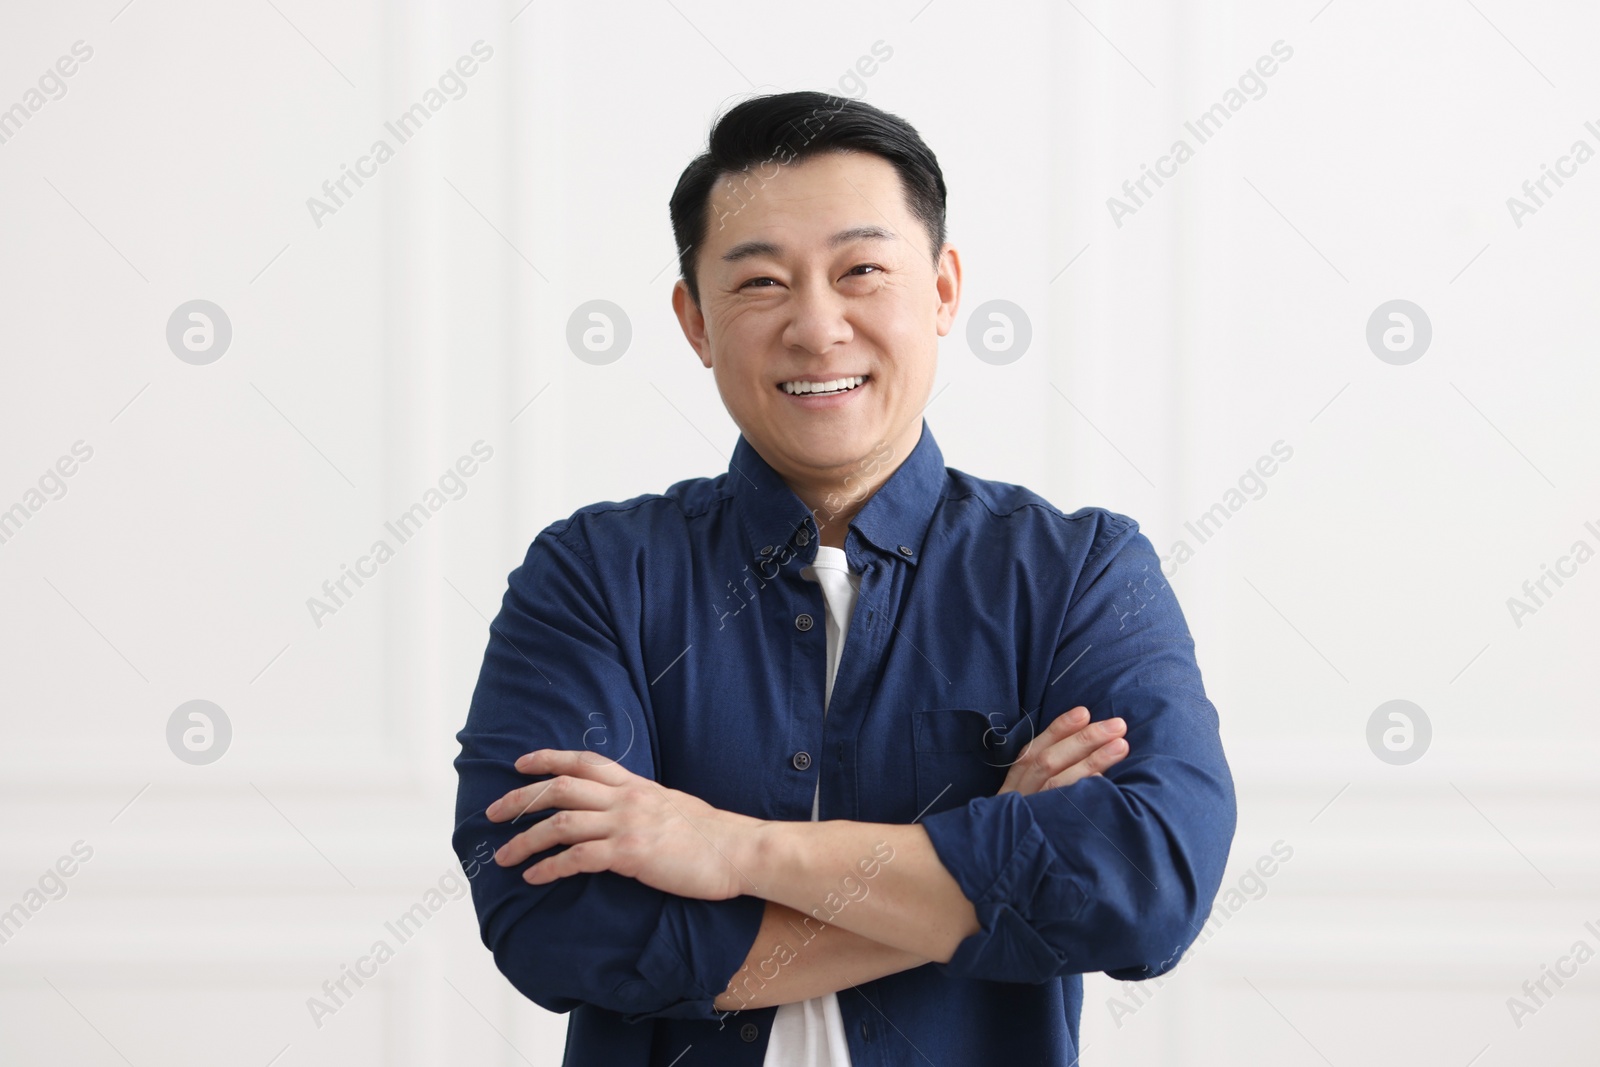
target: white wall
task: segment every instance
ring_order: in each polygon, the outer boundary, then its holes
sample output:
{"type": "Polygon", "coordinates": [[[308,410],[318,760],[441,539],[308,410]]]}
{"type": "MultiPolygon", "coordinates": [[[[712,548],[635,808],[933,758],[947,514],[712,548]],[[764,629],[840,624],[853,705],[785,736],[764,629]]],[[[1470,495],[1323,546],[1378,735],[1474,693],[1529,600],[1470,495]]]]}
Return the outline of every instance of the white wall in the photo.
{"type": "Polygon", "coordinates": [[[7,1063],[559,1063],[564,1021],[520,1000],[478,944],[470,903],[450,900],[337,1014],[315,1025],[305,1002],[451,870],[452,757],[504,579],[540,527],[580,506],[723,470],[737,432],[669,312],[674,253],[665,201],[718,110],[752,92],[830,86],[880,39],[893,49],[864,98],[912,120],[942,159],[967,280],[960,324],[946,341],[929,421],[951,466],[1035,488],[1066,509],[1099,504],[1134,516],[1163,553],[1280,439],[1294,454],[1171,578],[1189,617],[1240,790],[1241,820],[1227,887],[1277,843],[1291,852],[1172,974],[1137,991],[1091,976],[1083,1015],[1087,1064],[1582,1063],[1594,1058],[1600,963],[1585,966],[1518,1027],[1506,1001],[1600,925],[1595,642],[1600,565],[1584,565],[1518,626],[1505,602],[1581,539],[1600,549],[1593,343],[1600,163],[1584,166],[1519,227],[1505,202],[1581,138],[1600,149],[1600,91],[1589,54],[1600,16],[1576,3],[1043,4],[809,4],[801,12],[679,0],[597,10],[543,3],[208,4],[170,0],[50,5],[0,4],[0,109],[16,103],[79,40],[94,53],[0,148],[0,508],[10,508],[79,440],[94,453],[0,548],[0,910],[20,901],[76,842],[93,854],[0,950],[0,1061],[7,1063]],[[480,439],[494,456],[346,605],[316,625],[305,604],[480,439]],[[480,39],[494,55],[320,227],[305,204],[480,39]],[[591,298],[623,306],[635,333],[623,359],[594,367],[566,349],[567,316],[591,298]],[[968,316],[994,298],[1026,310],[1033,346],[1013,364],[984,363],[965,344],[968,316]],[[1434,339],[1416,362],[1392,366],[1366,346],[1368,316],[1397,297],[1426,310],[1434,339]],[[1367,746],[1368,719],[1389,699],[1414,701],[1433,727],[1425,757],[1390,766],[1367,746]],[[203,367],[178,360],[165,339],[174,308],[212,300],[232,322],[229,350],[203,367]],[[233,732],[223,759],[190,766],[168,749],[168,719],[195,698],[221,706],[233,732]],[[1183,129],[1281,39],[1294,53],[1206,144],[1183,129]],[[1195,155],[1119,227],[1105,201],[1183,135],[1195,155]]]}

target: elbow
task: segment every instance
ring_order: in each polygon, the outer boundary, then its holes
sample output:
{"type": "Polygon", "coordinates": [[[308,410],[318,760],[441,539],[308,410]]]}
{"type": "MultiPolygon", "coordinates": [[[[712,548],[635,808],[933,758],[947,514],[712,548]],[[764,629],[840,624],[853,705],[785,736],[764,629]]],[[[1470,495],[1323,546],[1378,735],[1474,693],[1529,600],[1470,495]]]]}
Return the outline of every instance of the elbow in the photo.
{"type": "MultiPolygon", "coordinates": [[[[1168,863],[1156,866],[1161,887],[1144,880],[1138,885],[1124,883],[1130,891],[1119,905],[1104,899],[1091,900],[1074,925],[1079,936],[1086,927],[1105,932],[1098,969],[1115,980],[1140,981],[1161,977],[1176,968],[1193,946],[1207,939],[1234,832],[1235,819],[1231,792],[1214,812],[1205,832],[1169,841],[1168,863]]],[[[1083,966],[1072,966],[1068,971],[1084,971],[1083,966]]]]}
{"type": "Polygon", "coordinates": [[[1102,972],[1115,979],[1136,981],[1158,977],[1172,970],[1201,935],[1219,890],[1236,826],[1236,803],[1230,777],[1223,775],[1195,775],[1195,786],[1175,799],[1155,804],[1132,789],[1118,790],[1116,814],[1130,817],[1116,849],[1068,860],[1040,837],[1036,852],[1023,855],[1007,884],[1011,901],[994,901],[979,909],[985,933],[959,948],[950,973],[1036,984],[1074,974],[1102,972]]]}
{"type": "Polygon", "coordinates": [[[708,1014],[697,1004],[665,995],[655,984],[641,977],[608,972],[602,976],[571,967],[570,958],[564,961],[559,953],[541,953],[536,946],[549,941],[533,931],[515,929],[488,945],[498,969],[520,994],[549,1013],[564,1014],[585,1004],[621,1014],[629,1024],[658,1016],[692,1018],[705,1018],[708,1014]]]}
{"type": "Polygon", "coordinates": [[[1007,962],[1001,980],[1038,984],[1089,971],[1100,971],[1117,980],[1139,981],[1165,974],[1176,966],[1200,930],[1192,909],[1152,894],[1133,912],[1089,905],[1069,922],[1025,926],[1013,943],[1028,949],[1007,962]]]}
{"type": "Polygon", "coordinates": [[[491,907],[479,910],[480,935],[497,968],[511,986],[531,1002],[552,1013],[564,1014],[585,1003],[597,1003],[601,1006],[621,1010],[618,1004],[603,1002],[593,982],[584,979],[597,977],[598,967],[573,967],[570,955],[578,946],[562,942],[560,934],[548,924],[535,906],[512,919],[491,907]]]}
{"type": "Polygon", "coordinates": [[[558,965],[552,957],[573,946],[563,944],[559,934],[545,919],[546,912],[539,906],[551,892],[535,893],[521,884],[517,871],[501,867],[494,861],[494,847],[489,841],[458,833],[453,843],[469,883],[481,942],[490,952],[498,970],[519,993],[545,1010],[561,1015],[583,1003],[574,984],[579,969],[558,965]]]}
{"type": "Polygon", "coordinates": [[[1126,962],[1103,972],[1116,980],[1139,981],[1159,977],[1173,970],[1196,943],[1206,940],[1232,839],[1233,819],[1217,819],[1218,837],[1188,850],[1187,861],[1169,873],[1176,876],[1180,885],[1163,893],[1152,890],[1122,928],[1125,932],[1126,962]]]}
{"type": "Polygon", "coordinates": [[[492,939],[486,934],[484,939],[493,956],[496,966],[509,983],[523,996],[547,1011],[558,1014],[567,1013],[582,1004],[582,1000],[559,988],[562,968],[549,966],[542,960],[528,957],[526,945],[519,943],[519,939],[506,935],[492,939]]]}
{"type": "Polygon", "coordinates": [[[617,973],[595,949],[586,946],[577,932],[581,924],[573,924],[564,906],[576,887],[562,884],[542,887],[539,893],[512,890],[507,883],[514,878],[521,883],[515,871],[496,867],[490,859],[494,873],[484,871],[485,892],[474,894],[480,937],[501,974],[523,997],[549,1012],[563,1015],[586,1003],[621,1012],[635,1010],[629,999],[608,995],[611,986],[627,985],[626,975],[617,973]]]}
{"type": "Polygon", "coordinates": [[[572,876],[538,888],[524,884],[517,872],[498,869],[500,874],[484,873],[492,887],[478,903],[481,938],[507,981],[528,1000],[553,1013],[566,1013],[584,1005],[618,1013],[629,1024],[653,1017],[715,1019],[711,993],[701,989],[677,945],[684,942],[668,916],[669,898],[632,880],[608,872],[572,876]]]}
{"type": "Polygon", "coordinates": [[[1147,920],[1130,929],[1126,944],[1125,963],[1103,970],[1110,978],[1123,981],[1142,981],[1162,976],[1174,969],[1195,942],[1206,917],[1203,910],[1188,906],[1171,905],[1153,909],[1147,920]]]}

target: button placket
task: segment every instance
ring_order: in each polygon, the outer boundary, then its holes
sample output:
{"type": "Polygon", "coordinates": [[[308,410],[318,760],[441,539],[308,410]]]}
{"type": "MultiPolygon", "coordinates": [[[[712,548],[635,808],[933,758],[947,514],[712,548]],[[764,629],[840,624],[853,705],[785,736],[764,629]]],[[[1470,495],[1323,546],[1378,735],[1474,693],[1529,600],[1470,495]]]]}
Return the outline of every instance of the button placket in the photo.
{"type": "Polygon", "coordinates": [[[824,818],[837,817],[853,818],[859,802],[859,784],[857,778],[861,757],[855,746],[860,723],[853,712],[868,705],[874,671],[884,648],[889,627],[875,625],[874,621],[884,597],[886,573],[892,578],[893,568],[886,569],[865,558],[858,578],[852,577],[857,597],[844,650],[837,668],[829,710],[823,722],[823,748],[818,751],[826,754],[828,744],[834,744],[839,771],[825,775],[820,806],[824,818]]]}
{"type": "Polygon", "coordinates": [[[794,672],[793,677],[797,685],[791,691],[793,706],[787,754],[778,756],[785,763],[782,772],[771,780],[782,789],[785,799],[784,804],[790,818],[809,818],[820,760],[821,725],[824,720],[826,645],[822,632],[827,602],[819,583],[801,576],[797,565],[791,582],[786,582],[786,604],[796,630],[788,652],[805,667],[794,672]]]}

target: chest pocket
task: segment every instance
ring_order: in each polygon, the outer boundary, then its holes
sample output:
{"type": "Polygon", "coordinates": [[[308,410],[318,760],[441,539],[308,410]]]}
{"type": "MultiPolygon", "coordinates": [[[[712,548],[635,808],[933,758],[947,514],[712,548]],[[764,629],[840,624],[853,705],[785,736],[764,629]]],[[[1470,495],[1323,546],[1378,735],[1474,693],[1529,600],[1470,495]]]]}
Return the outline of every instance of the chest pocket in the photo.
{"type": "Polygon", "coordinates": [[[994,795],[1004,782],[1009,767],[1017,758],[1028,739],[1010,726],[1019,713],[1009,709],[939,708],[916,711],[913,716],[913,739],[917,805],[922,817],[963,805],[974,797],[994,795]]]}

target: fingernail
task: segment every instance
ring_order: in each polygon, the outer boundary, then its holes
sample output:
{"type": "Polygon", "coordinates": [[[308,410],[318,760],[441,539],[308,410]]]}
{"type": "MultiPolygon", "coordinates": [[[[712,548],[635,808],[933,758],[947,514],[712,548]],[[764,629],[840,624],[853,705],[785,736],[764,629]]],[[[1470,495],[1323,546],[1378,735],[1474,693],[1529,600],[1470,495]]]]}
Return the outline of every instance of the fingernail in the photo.
{"type": "Polygon", "coordinates": [[[1070,720],[1076,722],[1081,722],[1088,718],[1088,712],[1086,708],[1080,706],[1071,710],[1068,714],[1070,720]]]}

